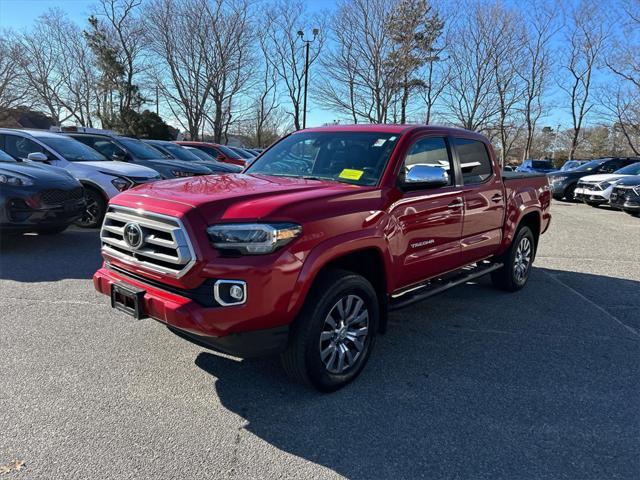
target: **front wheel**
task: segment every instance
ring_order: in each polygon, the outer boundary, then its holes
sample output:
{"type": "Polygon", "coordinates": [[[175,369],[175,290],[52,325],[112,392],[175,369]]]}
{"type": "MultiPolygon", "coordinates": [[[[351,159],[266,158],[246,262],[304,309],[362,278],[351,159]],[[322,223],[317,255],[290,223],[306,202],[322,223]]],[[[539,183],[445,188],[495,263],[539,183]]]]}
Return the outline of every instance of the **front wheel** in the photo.
{"type": "Polygon", "coordinates": [[[517,232],[510,247],[501,258],[505,265],[500,269],[492,272],[491,276],[493,284],[497,287],[512,292],[517,291],[523,288],[527,282],[535,255],[535,239],[531,229],[527,226],[522,226],[517,232]]]}
{"type": "Polygon", "coordinates": [[[576,184],[575,184],[568,186],[565,191],[564,196],[567,201],[571,202],[575,201],[575,194],[576,184]]]}
{"type": "Polygon", "coordinates": [[[92,188],[85,188],[85,193],[86,207],[81,218],[76,221],[75,224],[84,228],[96,228],[100,227],[106,211],[106,202],[101,193],[92,188]]]}
{"type": "Polygon", "coordinates": [[[321,391],[328,392],[337,390],[355,379],[363,369],[373,347],[379,322],[379,306],[376,293],[371,283],[362,276],[343,270],[331,270],[324,272],[312,288],[301,313],[294,324],[288,348],[282,355],[283,366],[289,377],[294,380],[309,384],[321,391]]]}

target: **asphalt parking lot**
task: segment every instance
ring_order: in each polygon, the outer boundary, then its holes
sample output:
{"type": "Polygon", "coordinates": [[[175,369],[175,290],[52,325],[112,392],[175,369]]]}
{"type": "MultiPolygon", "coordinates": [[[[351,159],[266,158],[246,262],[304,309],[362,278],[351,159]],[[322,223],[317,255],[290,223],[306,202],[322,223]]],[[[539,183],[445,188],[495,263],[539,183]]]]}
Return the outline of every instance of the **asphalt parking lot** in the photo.
{"type": "Polygon", "coordinates": [[[26,462],[23,469],[1,478],[67,479],[174,478],[370,478],[640,479],[640,220],[621,213],[576,204],[554,203],[552,228],[543,238],[529,286],[515,295],[494,290],[486,280],[466,285],[392,315],[389,332],[380,338],[367,369],[354,384],[334,394],[322,395],[287,381],[276,359],[235,360],[186,343],[154,320],[135,321],[110,309],[106,298],[95,293],[89,278],[100,262],[98,232],[73,229],[54,237],[25,236],[2,244],[0,257],[0,467],[16,459],[26,462]]]}

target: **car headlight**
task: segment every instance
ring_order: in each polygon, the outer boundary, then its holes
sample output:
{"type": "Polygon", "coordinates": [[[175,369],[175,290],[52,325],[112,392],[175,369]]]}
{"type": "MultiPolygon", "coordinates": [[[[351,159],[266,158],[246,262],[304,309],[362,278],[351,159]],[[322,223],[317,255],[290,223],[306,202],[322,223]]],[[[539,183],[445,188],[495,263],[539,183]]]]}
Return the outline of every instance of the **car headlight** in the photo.
{"type": "Polygon", "coordinates": [[[171,170],[172,175],[179,178],[188,177],[194,176],[194,173],[192,172],[183,171],[179,170],[171,170]]]}
{"type": "Polygon", "coordinates": [[[122,192],[132,187],[134,184],[132,181],[126,178],[122,177],[117,177],[113,179],[112,178],[111,182],[116,189],[120,192],[122,192]]]}
{"type": "Polygon", "coordinates": [[[600,183],[599,182],[598,186],[601,190],[605,190],[611,186],[612,184],[612,183],[605,181],[600,183]]]}
{"type": "Polygon", "coordinates": [[[0,184],[4,184],[14,186],[29,186],[33,185],[33,181],[26,177],[17,176],[2,174],[0,177],[0,184]]]}
{"type": "Polygon", "coordinates": [[[633,188],[633,190],[635,194],[640,196],[640,185],[633,188]]]}
{"type": "Polygon", "coordinates": [[[554,183],[559,183],[563,182],[569,178],[566,176],[554,176],[552,177],[551,178],[551,182],[554,183]]]}
{"type": "Polygon", "coordinates": [[[291,223],[246,223],[244,224],[226,224],[214,225],[207,228],[208,235],[214,247],[220,250],[237,252],[241,254],[256,255],[271,253],[295,239],[302,233],[302,226],[291,223]]]}

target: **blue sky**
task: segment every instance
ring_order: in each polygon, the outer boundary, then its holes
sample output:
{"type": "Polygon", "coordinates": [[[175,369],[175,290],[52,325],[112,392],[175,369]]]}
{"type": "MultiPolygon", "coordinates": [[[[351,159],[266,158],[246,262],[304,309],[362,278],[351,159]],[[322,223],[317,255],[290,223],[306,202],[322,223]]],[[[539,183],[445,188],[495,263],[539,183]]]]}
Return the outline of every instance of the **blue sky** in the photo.
{"type": "MultiPolygon", "coordinates": [[[[51,8],[57,7],[66,12],[69,18],[80,25],[84,26],[89,15],[91,5],[95,3],[94,0],[0,0],[0,29],[13,29],[17,30],[28,29],[37,17],[51,8]]],[[[336,120],[337,116],[318,107],[310,99],[310,109],[307,119],[309,127],[336,120]]],[[[560,123],[564,129],[570,126],[570,119],[567,113],[554,108],[554,112],[542,121],[543,125],[548,125],[554,127],[560,123]]],[[[335,7],[336,0],[308,0],[307,3],[310,11],[318,11],[335,7]]],[[[313,76],[309,77],[313,80],[313,76]]]]}

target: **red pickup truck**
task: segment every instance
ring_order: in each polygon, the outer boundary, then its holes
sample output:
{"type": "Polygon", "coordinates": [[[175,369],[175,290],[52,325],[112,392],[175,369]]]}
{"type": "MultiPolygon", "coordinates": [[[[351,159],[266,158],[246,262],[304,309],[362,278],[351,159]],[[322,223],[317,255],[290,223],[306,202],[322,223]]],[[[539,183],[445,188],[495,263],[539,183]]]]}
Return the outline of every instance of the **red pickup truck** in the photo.
{"type": "Polygon", "coordinates": [[[104,265],[94,276],[95,289],[111,297],[111,305],[138,318],[152,317],[192,342],[240,357],[280,353],[286,373],[323,391],[332,391],[350,382],[361,372],[373,348],[376,334],[386,330],[388,312],[488,273],[497,287],[515,292],[526,284],[540,236],[549,227],[551,194],[545,175],[502,173],[489,141],[483,136],[464,130],[425,126],[357,125],[306,129],[286,136],[260,155],[243,173],[163,181],[137,187],[115,197],[110,203],[101,232],[104,265]]]}

